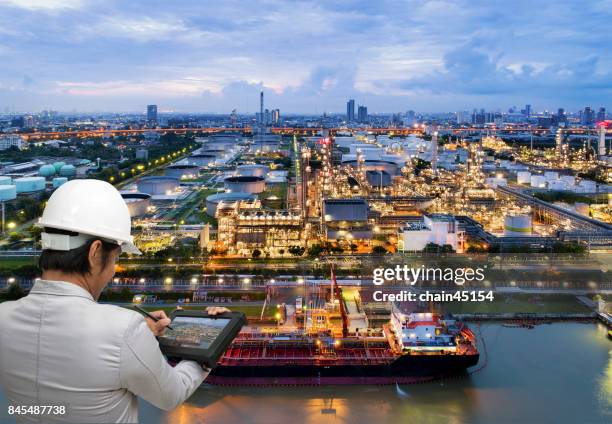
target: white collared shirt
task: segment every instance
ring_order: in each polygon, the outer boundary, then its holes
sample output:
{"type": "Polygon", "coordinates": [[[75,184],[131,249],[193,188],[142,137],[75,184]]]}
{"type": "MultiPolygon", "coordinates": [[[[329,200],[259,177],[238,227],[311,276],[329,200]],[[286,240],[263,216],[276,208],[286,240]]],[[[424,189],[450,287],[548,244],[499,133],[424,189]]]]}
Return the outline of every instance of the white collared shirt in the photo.
{"type": "Polygon", "coordinates": [[[138,422],[137,395],[163,410],[173,409],[187,399],[203,381],[206,374],[195,361],[183,361],[173,368],[166,361],[154,336],[141,315],[131,310],[116,306],[97,303],[86,290],[74,284],[65,282],[38,280],[27,296],[17,301],[0,303],[0,384],[12,405],[67,405],[67,414],[61,417],[22,417],[23,422],[138,422]]]}

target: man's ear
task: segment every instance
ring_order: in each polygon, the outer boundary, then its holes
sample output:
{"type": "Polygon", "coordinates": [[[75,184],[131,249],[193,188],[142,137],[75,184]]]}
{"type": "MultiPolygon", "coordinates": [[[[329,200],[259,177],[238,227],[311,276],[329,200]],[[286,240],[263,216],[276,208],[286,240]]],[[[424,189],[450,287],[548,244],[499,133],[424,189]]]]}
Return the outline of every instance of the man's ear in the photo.
{"type": "Polygon", "coordinates": [[[102,247],[102,242],[99,240],[95,240],[91,245],[88,254],[88,258],[90,270],[92,270],[100,264],[102,247]]]}

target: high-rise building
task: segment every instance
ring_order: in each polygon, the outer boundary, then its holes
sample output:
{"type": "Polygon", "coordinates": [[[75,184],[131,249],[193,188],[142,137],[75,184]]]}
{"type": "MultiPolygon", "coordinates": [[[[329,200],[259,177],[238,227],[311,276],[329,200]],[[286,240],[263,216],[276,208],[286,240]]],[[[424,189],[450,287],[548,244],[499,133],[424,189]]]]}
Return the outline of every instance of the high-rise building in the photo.
{"type": "Polygon", "coordinates": [[[411,110],[408,110],[406,115],[405,124],[405,125],[410,126],[414,125],[415,124],[417,120],[415,111],[411,110]]]}
{"type": "Polygon", "coordinates": [[[354,122],[355,120],[355,101],[354,99],[350,99],[347,103],[347,113],[346,111],[347,118],[347,122],[354,122]]]}
{"type": "Polygon", "coordinates": [[[600,107],[598,112],[597,115],[597,119],[595,119],[599,122],[600,121],[605,121],[606,119],[606,111],[605,107],[600,107]]]}
{"type": "Polygon", "coordinates": [[[358,108],[357,118],[358,122],[363,123],[367,123],[368,121],[368,114],[367,107],[365,106],[359,105],[358,108]]]}
{"type": "Polygon", "coordinates": [[[594,110],[590,109],[592,108],[588,106],[584,108],[584,109],[581,113],[581,123],[584,125],[590,125],[594,123],[595,119],[595,114],[594,110]]]}
{"type": "Polygon", "coordinates": [[[147,105],[147,123],[150,125],[156,125],[158,121],[157,112],[157,105],[147,105]]]}
{"type": "Polygon", "coordinates": [[[273,109],[271,112],[271,123],[272,125],[276,125],[280,124],[280,111],[277,107],[277,109],[273,109]]]}
{"type": "Polygon", "coordinates": [[[531,106],[530,104],[526,104],[525,109],[525,113],[526,111],[525,115],[528,117],[532,116],[531,115],[531,106]]]}

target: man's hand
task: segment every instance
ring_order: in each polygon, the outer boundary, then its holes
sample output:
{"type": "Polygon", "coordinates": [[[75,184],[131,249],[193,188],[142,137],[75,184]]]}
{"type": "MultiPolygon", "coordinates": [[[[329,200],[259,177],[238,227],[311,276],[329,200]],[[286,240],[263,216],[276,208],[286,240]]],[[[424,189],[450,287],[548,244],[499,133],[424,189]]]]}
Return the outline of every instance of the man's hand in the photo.
{"type": "Polygon", "coordinates": [[[152,332],[155,336],[163,336],[165,332],[166,328],[171,322],[171,321],[163,310],[154,311],[149,313],[158,319],[157,322],[152,319],[148,317],[145,317],[145,321],[152,332]]]}
{"type": "Polygon", "coordinates": [[[223,307],[219,307],[211,306],[213,307],[208,307],[206,308],[206,312],[210,315],[215,315],[228,312],[232,312],[227,308],[223,307]]]}

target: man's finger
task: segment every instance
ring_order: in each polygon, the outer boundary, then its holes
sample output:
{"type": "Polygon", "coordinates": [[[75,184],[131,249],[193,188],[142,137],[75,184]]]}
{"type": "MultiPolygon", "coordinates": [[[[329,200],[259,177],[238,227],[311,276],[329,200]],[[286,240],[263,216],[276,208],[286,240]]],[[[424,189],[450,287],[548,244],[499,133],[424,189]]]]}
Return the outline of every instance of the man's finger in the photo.
{"type": "Polygon", "coordinates": [[[161,319],[168,318],[164,310],[158,310],[156,311],[150,312],[151,315],[158,319],[161,319]]]}

